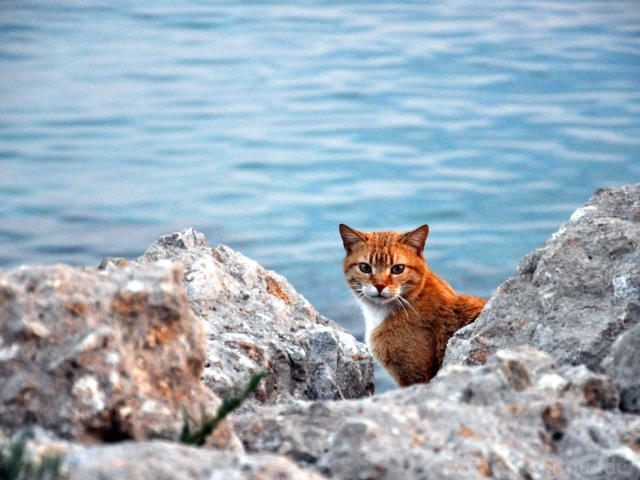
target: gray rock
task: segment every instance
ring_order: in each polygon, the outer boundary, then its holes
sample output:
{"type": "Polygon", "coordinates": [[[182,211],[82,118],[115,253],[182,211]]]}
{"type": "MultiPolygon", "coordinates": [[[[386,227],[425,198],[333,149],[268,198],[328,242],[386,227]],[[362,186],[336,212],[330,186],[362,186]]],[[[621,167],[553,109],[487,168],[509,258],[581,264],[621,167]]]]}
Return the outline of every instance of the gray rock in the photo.
{"type": "Polygon", "coordinates": [[[569,386],[582,394],[584,398],[584,405],[606,409],[617,409],[620,402],[620,394],[618,389],[610,376],[595,373],[591,371],[583,365],[578,366],[564,366],[560,367],[560,374],[569,381],[569,386]]]}
{"type": "Polygon", "coordinates": [[[28,432],[21,425],[30,424],[31,444],[43,448],[63,436],[88,443],[117,439],[145,439],[155,432],[170,438],[182,419],[168,414],[180,398],[217,400],[197,379],[207,361],[202,378],[218,394],[245,383],[253,371],[266,369],[270,374],[253,400],[216,433],[213,444],[233,448],[240,441],[246,453],[215,452],[162,442],[141,441],[91,448],[62,443],[72,479],[164,478],[251,479],[265,478],[398,479],[640,479],[640,418],[637,414],[640,330],[640,185],[600,191],[541,248],[524,257],[515,276],[500,287],[476,322],[458,332],[449,344],[445,365],[431,382],[370,397],[373,386],[371,358],[363,345],[317,312],[281,277],[225,247],[207,248],[202,235],[189,230],[161,238],[135,263],[105,258],[100,273],[62,267],[20,269],[0,275],[0,424],[10,434],[28,432]],[[206,359],[198,340],[198,325],[205,325],[208,334],[206,359]],[[152,398],[158,408],[150,418],[143,407],[152,398]],[[126,417],[118,410],[123,403],[137,407],[126,417]],[[111,371],[116,368],[122,392],[115,388],[111,371]],[[155,264],[160,259],[183,265],[170,267],[155,264]],[[165,390],[166,377],[177,389],[165,390]],[[326,400],[366,397],[337,402],[326,400]],[[115,350],[121,363],[112,362],[115,350]]]}
{"type": "Polygon", "coordinates": [[[245,455],[199,449],[173,443],[158,441],[141,441],[139,442],[126,442],[111,446],[99,446],[71,453],[66,459],[65,465],[70,474],[69,480],[128,480],[132,479],[141,480],[256,480],[269,479],[292,480],[322,480],[321,476],[312,472],[304,471],[286,458],[270,455],[245,455]]]}
{"type": "Polygon", "coordinates": [[[633,351],[638,342],[629,330],[638,321],[638,286],[640,282],[639,225],[640,191],[637,186],[601,191],[540,249],[523,258],[516,276],[501,287],[476,323],[460,331],[449,346],[447,365],[429,385],[412,387],[363,400],[341,403],[305,403],[261,409],[256,415],[240,415],[231,423],[248,451],[280,453],[331,478],[349,479],[442,478],[640,478],[640,417],[622,413],[617,409],[625,383],[615,378],[631,380],[635,367],[633,351]],[[603,364],[609,376],[600,373],[600,362],[610,351],[611,362],[603,364]],[[612,348],[615,337],[628,331],[612,348]],[[501,346],[521,346],[517,349],[503,350],[501,346]]]}
{"type": "MultiPolygon", "coordinates": [[[[193,315],[182,286],[182,267],[168,264],[135,269],[127,268],[111,272],[80,269],[62,265],[49,267],[22,267],[8,272],[0,271],[0,425],[6,433],[17,434],[39,427],[55,436],[87,444],[112,441],[156,437],[177,438],[182,425],[182,405],[186,406],[194,417],[199,417],[200,405],[212,411],[220,402],[199,380],[205,363],[205,335],[203,325],[193,315]]],[[[227,427],[223,427],[218,438],[224,446],[233,446],[233,436],[227,427]]]]}
{"type": "Polygon", "coordinates": [[[637,290],[640,282],[640,184],[614,189],[601,189],[582,207],[539,249],[525,256],[520,263],[516,275],[500,286],[476,321],[456,333],[449,342],[444,364],[462,363],[469,365],[482,365],[490,355],[501,348],[512,348],[522,345],[531,345],[551,355],[558,364],[585,365],[596,372],[618,336],[640,322],[640,297],[637,290]]]}
{"type": "Polygon", "coordinates": [[[640,325],[637,325],[618,338],[612,347],[609,356],[603,361],[602,366],[604,371],[613,378],[614,382],[620,393],[620,409],[629,412],[640,413],[640,325]]]}
{"type": "MultiPolygon", "coordinates": [[[[162,259],[184,264],[184,286],[190,303],[196,315],[206,323],[208,329],[207,358],[203,378],[204,383],[214,392],[221,396],[248,382],[251,374],[263,370],[269,374],[244,408],[261,403],[279,403],[300,399],[346,399],[372,395],[374,387],[373,361],[366,347],[338,325],[318,313],[284,278],[225,246],[212,249],[206,245],[204,235],[189,229],[162,237],[132,265],[149,264],[162,259]]],[[[102,268],[115,268],[113,260],[105,259],[102,268]]]]}
{"type": "Polygon", "coordinates": [[[303,402],[293,405],[263,407],[257,413],[237,416],[231,422],[247,451],[285,455],[303,467],[336,479],[415,479],[530,478],[587,479],[606,478],[611,471],[626,475],[618,478],[636,478],[640,473],[640,417],[600,408],[601,404],[610,409],[609,395],[615,395],[615,387],[605,381],[601,402],[585,384],[606,378],[583,367],[566,366],[559,370],[551,357],[530,347],[522,347],[517,350],[501,350],[489,358],[484,366],[451,365],[443,368],[430,384],[414,386],[370,398],[345,402],[303,402]]]}

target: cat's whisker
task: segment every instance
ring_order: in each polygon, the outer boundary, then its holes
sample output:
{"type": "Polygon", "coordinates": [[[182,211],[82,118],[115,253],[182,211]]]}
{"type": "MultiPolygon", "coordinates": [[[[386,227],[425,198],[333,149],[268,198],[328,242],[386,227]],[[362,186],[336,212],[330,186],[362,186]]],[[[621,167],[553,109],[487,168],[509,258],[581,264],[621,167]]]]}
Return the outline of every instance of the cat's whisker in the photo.
{"type": "Polygon", "coordinates": [[[409,316],[409,312],[407,309],[406,305],[410,305],[409,306],[415,313],[416,311],[416,315],[420,316],[413,305],[407,303],[407,302],[404,298],[400,297],[398,297],[400,300],[400,305],[402,305],[402,309],[403,307],[406,313],[407,311],[407,319],[409,316]]]}
{"type": "Polygon", "coordinates": [[[351,296],[357,296],[358,294],[359,293],[350,288],[346,288],[348,289],[343,290],[340,292],[342,295],[351,296]]]}
{"type": "Polygon", "coordinates": [[[413,310],[418,317],[419,319],[420,315],[420,314],[416,308],[406,299],[400,296],[396,297],[402,302],[413,310]]]}
{"type": "Polygon", "coordinates": [[[354,289],[351,290],[351,294],[352,293],[360,300],[364,299],[367,295],[365,291],[364,290],[363,285],[359,284],[353,285],[354,289]]]}
{"type": "Polygon", "coordinates": [[[405,303],[408,306],[413,310],[418,317],[420,317],[420,313],[414,305],[408,300],[403,297],[400,297],[405,303]]]}
{"type": "Polygon", "coordinates": [[[394,299],[397,303],[405,312],[406,317],[409,322],[409,316],[408,312],[406,308],[402,303],[400,299],[402,297],[395,297],[394,299]]]}
{"type": "Polygon", "coordinates": [[[348,295],[346,296],[350,296],[352,295],[358,300],[363,300],[366,296],[366,294],[361,288],[357,290],[350,289],[342,293],[348,295]]]}
{"type": "Polygon", "coordinates": [[[348,284],[348,288],[349,287],[353,290],[357,291],[361,291],[363,289],[363,285],[358,283],[354,283],[356,284],[348,284]]]}

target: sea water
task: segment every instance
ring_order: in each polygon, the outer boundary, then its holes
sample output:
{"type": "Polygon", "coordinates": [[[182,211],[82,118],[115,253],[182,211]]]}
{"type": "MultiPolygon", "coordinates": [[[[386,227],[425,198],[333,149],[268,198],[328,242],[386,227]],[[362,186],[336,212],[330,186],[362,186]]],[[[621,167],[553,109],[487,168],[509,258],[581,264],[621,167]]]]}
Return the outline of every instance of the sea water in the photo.
{"type": "Polygon", "coordinates": [[[640,1],[497,1],[227,2],[171,1],[105,2],[4,0],[0,2],[0,268],[62,262],[95,267],[104,256],[137,257],[158,237],[191,226],[204,233],[210,246],[224,243],[283,275],[320,311],[362,338],[364,323],[342,277],[339,222],[358,229],[413,229],[426,223],[431,226],[425,254],[430,266],[456,289],[488,298],[500,283],[513,274],[519,258],[544,242],[597,188],[640,182],[640,1]]]}

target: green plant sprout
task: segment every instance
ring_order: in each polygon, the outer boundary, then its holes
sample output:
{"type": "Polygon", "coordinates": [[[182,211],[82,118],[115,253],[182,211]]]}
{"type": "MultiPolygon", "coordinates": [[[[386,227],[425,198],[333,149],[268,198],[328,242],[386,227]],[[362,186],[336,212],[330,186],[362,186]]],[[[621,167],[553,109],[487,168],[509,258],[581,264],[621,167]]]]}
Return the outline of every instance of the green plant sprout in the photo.
{"type": "Polygon", "coordinates": [[[204,445],[208,436],[212,434],[222,420],[232,412],[241,406],[244,401],[249,397],[258,386],[261,380],[267,375],[265,371],[252,375],[248,384],[237,396],[225,397],[222,403],[218,409],[215,417],[206,412],[203,407],[201,414],[201,422],[199,428],[192,432],[190,425],[190,419],[186,407],[183,406],[184,418],[184,423],[180,439],[181,443],[200,446],[204,445]]]}
{"type": "Polygon", "coordinates": [[[26,455],[26,440],[20,439],[9,443],[8,447],[0,448],[0,479],[5,480],[56,480],[66,478],[61,473],[61,468],[63,459],[61,455],[51,454],[46,454],[40,462],[29,459],[26,455]]]}

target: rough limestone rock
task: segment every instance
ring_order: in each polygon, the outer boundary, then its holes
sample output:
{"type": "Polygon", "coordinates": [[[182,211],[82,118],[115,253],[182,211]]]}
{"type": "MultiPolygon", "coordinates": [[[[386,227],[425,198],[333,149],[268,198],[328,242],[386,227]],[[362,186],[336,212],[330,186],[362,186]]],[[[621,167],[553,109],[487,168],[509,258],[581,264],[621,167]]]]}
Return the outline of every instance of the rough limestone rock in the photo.
{"type": "MultiPolygon", "coordinates": [[[[198,418],[201,404],[212,411],[220,401],[199,381],[205,362],[205,339],[203,325],[193,316],[182,285],[182,267],[166,264],[104,272],[75,268],[63,265],[47,267],[22,267],[8,272],[0,271],[0,428],[10,435],[35,429],[43,429],[55,437],[70,439],[86,444],[153,437],[177,438],[182,425],[182,405],[186,406],[193,417],[198,418]]],[[[233,435],[224,425],[216,437],[220,446],[233,446],[233,435]]]]}
{"type": "Polygon", "coordinates": [[[208,480],[265,480],[269,479],[288,480],[322,480],[321,476],[315,473],[304,471],[286,458],[270,455],[243,455],[195,448],[177,444],[158,441],[142,441],[140,442],[126,442],[111,446],[99,446],[70,454],[67,458],[65,464],[70,473],[69,480],[208,480]]]}
{"type": "MultiPolygon", "coordinates": [[[[162,237],[132,265],[149,264],[163,259],[184,264],[184,286],[190,303],[196,315],[208,325],[207,357],[203,380],[210,389],[221,396],[248,382],[251,374],[263,370],[269,374],[247,405],[263,403],[279,403],[300,399],[346,399],[372,395],[374,387],[373,361],[365,345],[357,341],[344,329],[318,313],[284,278],[225,246],[212,249],[206,245],[204,235],[189,229],[162,237]]],[[[100,267],[112,269],[119,260],[106,259],[100,267]]]]}
{"type": "Polygon", "coordinates": [[[501,286],[477,321],[459,332],[450,343],[445,365],[431,382],[368,398],[373,388],[372,363],[362,344],[319,314],[280,277],[227,248],[210,249],[193,229],[160,238],[137,262],[106,258],[99,273],[61,266],[25,268],[0,273],[0,427],[8,434],[29,433],[31,451],[38,453],[50,446],[64,452],[71,479],[313,479],[370,480],[483,479],[587,479],[640,480],[640,354],[640,259],[639,255],[640,185],[600,191],[540,249],[523,258],[516,276],[501,286]],[[88,448],[75,442],[91,443],[162,436],[174,439],[182,419],[177,407],[186,399],[191,407],[217,398],[200,380],[200,375],[214,393],[245,384],[256,370],[268,370],[269,376],[249,406],[233,416],[216,434],[214,443],[246,450],[233,453],[199,449],[161,441],[140,441],[88,448]],[[204,351],[204,327],[208,334],[206,359],[204,351]],[[339,402],[327,400],[366,396],[339,402]]]}
{"type": "Polygon", "coordinates": [[[345,402],[301,402],[297,404],[265,407],[256,414],[244,414],[233,419],[232,423],[248,452],[267,452],[285,455],[303,467],[336,479],[463,479],[486,478],[509,479],[640,479],[640,417],[613,410],[617,392],[611,380],[582,366],[557,368],[552,358],[530,347],[515,350],[502,350],[490,357],[484,366],[453,365],[443,368],[431,383],[394,391],[370,398],[345,402]]]}
{"type": "Polygon", "coordinates": [[[558,364],[585,365],[591,370],[599,371],[601,362],[609,353],[612,345],[618,336],[640,322],[640,184],[616,189],[601,189],[581,208],[541,247],[523,258],[515,276],[500,286],[476,321],[456,333],[449,342],[444,364],[464,363],[470,365],[481,365],[498,349],[515,347],[521,345],[531,345],[551,355],[558,364]]]}
{"type": "Polygon", "coordinates": [[[621,410],[640,414],[640,325],[637,325],[618,338],[611,348],[609,356],[603,361],[602,365],[605,372],[612,377],[620,393],[620,408],[621,410]]]}

